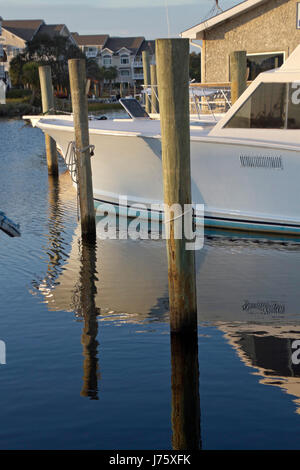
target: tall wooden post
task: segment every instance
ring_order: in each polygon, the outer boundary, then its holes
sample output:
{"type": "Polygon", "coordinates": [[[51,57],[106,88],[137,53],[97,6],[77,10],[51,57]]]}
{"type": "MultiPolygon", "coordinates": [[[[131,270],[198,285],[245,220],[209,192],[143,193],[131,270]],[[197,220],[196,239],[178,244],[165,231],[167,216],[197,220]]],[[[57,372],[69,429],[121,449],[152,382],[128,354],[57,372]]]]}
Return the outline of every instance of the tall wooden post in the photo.
{"type": "Polygon", "coordinates": [[[156,114],[154,113],[159,113],[158,91],[157,86],[157,72],[155,63],[150,65],[151,86],[151,113],[156,114]]]}
{"type": "Polygon", "coordinates": [[[120,96],[122,99],[123,95],[123,84],[124,83],[120,82],[119,91],[120,96]]]}
{"type": "MultiPolygon", "coordinates": [[[[180,205],[183,214],[186,204],[191,205],[190,135],[189,110],[189,39],[157,39],[156,44],[156,52],[158,87],[160,104],[160,120],[161,124],[163,179],[164,189],[164,201],[168,208],[175,204],[180,205]]],[[[176,234],[176,226],[178,219],[171,217],[168,225],[169,237],[167,241],[170,312],[170,322],[171,332],[189,332],[197,328],[197,315],[194,250],[186,250],[186,240],[184,230],[181,239],[176,234]]],[[[180,218],[182,225],[184,217],[180,218]]]]}
{"type": "MultiPolygon", "coordinates": [[[[46,114],[54,110],[54,100],[52,83],[51,72],[51,66],[39,66],[39,75],[41,92],[42,102],[42,110],[44,114],[46,114]]],[[[58,176],[58,165],[56,143],[49,135],[45,134],[45,143],[47,159],[48,173],[50,175],[56,177],[58,176]]]]}
{"type": "Polygon", "coordinates": [[[230,54],[230,66],[231,88],[231,101],[233,105],[235,102],[247,88],[246,76],[247,70],[247,64],[246,51],[235,51],[230,54]]]}
{"type": "Polygon", "coordinates": [[[145,101],[145,109],[147,113],[151,113],[151,103],[150,98],[146,91],[150,84],[150,64],[149,55],[148,51],[143,51],[142,54],[143,67],[144,81],[145,101]]]}
{"type": "Polygon", "coordinates": [[[78,179],[81,221],[81,229],[83,237],[95,238],[96,234],[95,213],[93,197],[92,177],[90,157],[88,118],[88,109],[87,98],[85,93],[86,89],[86,80],[85,59],[70,59],[68,62],[69,67],[70,83],[72,102],[76,148],[77,170],[78,179]]]}

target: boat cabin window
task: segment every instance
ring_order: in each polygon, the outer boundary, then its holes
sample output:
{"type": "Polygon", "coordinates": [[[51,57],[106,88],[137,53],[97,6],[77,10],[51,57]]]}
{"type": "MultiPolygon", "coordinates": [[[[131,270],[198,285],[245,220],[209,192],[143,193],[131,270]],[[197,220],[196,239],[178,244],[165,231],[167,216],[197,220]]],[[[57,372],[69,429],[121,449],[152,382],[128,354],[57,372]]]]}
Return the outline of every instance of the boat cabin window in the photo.
{"type": "Polygon", "coordinates": [[[261,83],[252,94],[242,105],[236,112],[224,127],[227,128],[255,128],[278,129],[300,129],[300,83],[261,83]]]}

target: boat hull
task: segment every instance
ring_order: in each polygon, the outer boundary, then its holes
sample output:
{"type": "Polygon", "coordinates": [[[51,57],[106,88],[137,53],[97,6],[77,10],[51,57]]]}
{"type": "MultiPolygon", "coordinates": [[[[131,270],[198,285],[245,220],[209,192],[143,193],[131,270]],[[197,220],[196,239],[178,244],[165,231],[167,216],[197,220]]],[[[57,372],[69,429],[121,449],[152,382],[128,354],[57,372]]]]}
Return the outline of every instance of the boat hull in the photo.
{"type": "MultiPolygon", "coordinates": [[[[299,176],[300,164],[299,151],[280,145],[233,142],[220,142],[217,138],[205,137],[191,138],[192,204],[203,204],[205,212],[205,226],[210,227],[248,231],[300,234],[299,176]]],[[[163,190],[161,144],[160,137],[98,133],[90,130],[90,143],[95,146],[95,152],[91,160],[93,179],[93,192],[96,203],[107,202],[118,205],[120,196],[126,196],[128,205],[137,204],[145,204],[149,209],[152,204],[163,204],[163,190]]],[[[74,140],[74,133],[72,128],[53,127],[46,130],[56,141],[65,159],[69,142],[74,140]]]]}

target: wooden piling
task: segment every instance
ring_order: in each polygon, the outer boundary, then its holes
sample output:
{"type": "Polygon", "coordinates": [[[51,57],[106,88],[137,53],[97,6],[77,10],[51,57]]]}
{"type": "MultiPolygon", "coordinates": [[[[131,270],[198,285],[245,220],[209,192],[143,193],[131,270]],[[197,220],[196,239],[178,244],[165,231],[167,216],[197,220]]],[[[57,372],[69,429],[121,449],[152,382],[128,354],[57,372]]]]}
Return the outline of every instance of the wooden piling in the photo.
{"type": "Polygon", "coordinates": [[[151,86],[151,113],[156,114],[154,113],[159,113],[158,91],[157,86],[157,72],[155,63],[150,65],[151,86]]]}
{"type": "MultiPolygon", "coordinates": [[[[41,92],[42,102],[42,108],[43,114],[54,112],[54,99],[52,83],[51,70],[51,66],[39,66],[39,75],[41,92]]],[[[49,135],[45,134],[45,142],[47,161],[48,170],[48,174],[51,176],[58,177],[58,165],[56,143],[49,135]]]]}
{"type": "Polygon", "coordinates": [[[86,67],[84,59],[70,59],[68,62],[70,79],[70,83],[74,124],[76,149],[77,171],[79,195],[81,220],[81,229],[83,237],[94,238],[96,237],[95,213],[93,197],[92,174],[91,169],[89,139],[88,118],[88,107],[87,98],[85,93],[86,87],[86,67]]]}
{"type": "MultiPolygon", "coordinates": [[[[179,204],[183,213],[185,204],[191,205],[190,136],[189,119],[189,39],[157,39],[156,44],[156,53],[158,89],[160,104],[160,114],[162,145],[162,156],[164,195],[164,201],[168,208],[175,204],[179,204]]],[[[170,219],[168,230],[170,234],[167,240],[169,288],[170,316],[170,324],[171,332],[188,332],[197,329],[197,315],[195,269],[195,259],[193,250],[186,250],[186,241],[184,231],[181,239],[176,236],[175,225],[179,220],[170,219]]],[[[180,218],[183,226],[183,217],[180,218]]]]}
{"type": "Polygon", "coordinates": [[[151,113],[151,103],[150,98],[147,92],[146,91],[150,84],[150,62],[149,55],[148,51],[142,51],[143,71],[144,77],[144,81],[145,101],[145,109],[147,113],[151,113]]]}
{"type": "Polygon", "coordinates": [[[231,88],[231,101],[233,105],[235,102],[247,88],[247,64],[246,51],[235,51],[230,54],[230,66],[231,88]]]}

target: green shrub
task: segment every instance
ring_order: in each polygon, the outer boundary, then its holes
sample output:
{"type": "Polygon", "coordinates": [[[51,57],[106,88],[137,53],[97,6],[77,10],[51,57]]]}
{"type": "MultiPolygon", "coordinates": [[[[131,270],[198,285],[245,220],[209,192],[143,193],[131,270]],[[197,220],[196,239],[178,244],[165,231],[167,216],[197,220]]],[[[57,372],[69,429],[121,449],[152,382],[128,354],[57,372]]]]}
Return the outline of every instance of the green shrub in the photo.
{"type": "Polygon", "coordinates": [[[14,99],[21,98],[30,97],[32,93],[31,90],[25,89],[20,89],[12,88],[6,93],[6,97],[9,98],[14,99]]]}

